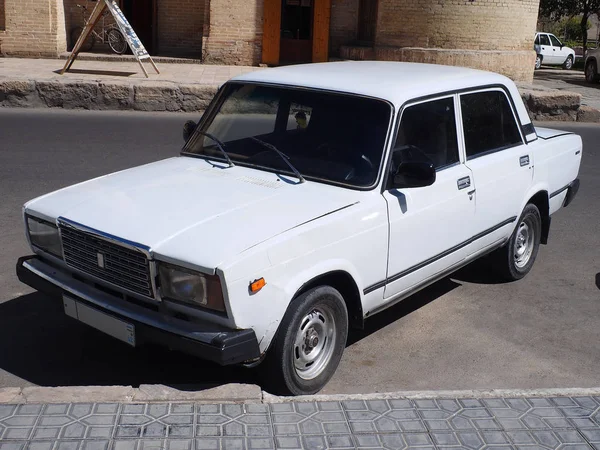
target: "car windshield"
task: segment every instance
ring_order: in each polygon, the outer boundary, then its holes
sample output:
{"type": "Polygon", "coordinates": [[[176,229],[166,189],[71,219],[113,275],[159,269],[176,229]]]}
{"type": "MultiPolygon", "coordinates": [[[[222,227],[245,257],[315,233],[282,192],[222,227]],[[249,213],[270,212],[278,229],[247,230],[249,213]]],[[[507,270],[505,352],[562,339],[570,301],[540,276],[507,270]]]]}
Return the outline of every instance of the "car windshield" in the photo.
{"type": "Polygon", "coordinates": [[[289,163],[306,179],[336,183],[358,187],[368,187],[375,183],[380,169],[386,136],[390,125],[391,105],[384,101],[347,94],[240,83],[228,83],[214,106],[208,110],[206,120],[202,120],[197,131],[190,139],[183,150],[184,155],[197,155],[216,160],[226,161],[217,144],[209,135],[219,140],[235,165],[252,166],[296,176],[289,163]]]}

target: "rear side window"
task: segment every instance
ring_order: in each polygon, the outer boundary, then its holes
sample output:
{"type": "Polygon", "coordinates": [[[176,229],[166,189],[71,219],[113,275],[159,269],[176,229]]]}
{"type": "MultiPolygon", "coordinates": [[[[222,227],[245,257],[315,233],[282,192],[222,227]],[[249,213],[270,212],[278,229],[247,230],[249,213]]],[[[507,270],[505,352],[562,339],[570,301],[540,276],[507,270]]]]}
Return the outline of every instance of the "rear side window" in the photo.
{"type": "Polygon", "coordinates": [[[488,91],[461,95],[461,103],[466,153],[468,159],[490,152],[496,151],[522,144],[522,140],[511,108],[505,94],[500,91],[488,91]]]}
{"type": "Polygon", "coordinates": [[[543,34],[539,36],[541,45],[545,45],[550,46],[550,41],[547,34],[543,34]]]}
{"type": "Polygon", "coordinates": [[[418,160],[432,162],[437,169],[457,163],[459,159],[455,115],[454,101],[451,97],[419,104],[407,107],[403,112],[394,152],[401,152],[399,158],[403,161],[414,161],[418,160]]]}
{"type": "Polygon", "coordinates": [[[540,38],[539,36],[540,35],[536,36],[535,41],[535,45],[540,45],[540,38]]]}

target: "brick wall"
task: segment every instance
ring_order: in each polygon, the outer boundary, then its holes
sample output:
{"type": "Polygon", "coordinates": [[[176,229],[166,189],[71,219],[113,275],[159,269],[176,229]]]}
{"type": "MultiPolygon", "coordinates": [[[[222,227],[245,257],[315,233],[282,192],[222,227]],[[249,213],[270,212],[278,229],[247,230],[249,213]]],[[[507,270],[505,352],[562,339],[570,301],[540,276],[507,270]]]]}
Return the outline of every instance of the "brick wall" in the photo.
{"type": "Polygon", "coordinates": [[[359,6],[359,0],[332,0],[331,7],[330,32],[330,56],[338,56],[341,45],[353,42],[357,37],[358,12],[359,6]]]}
{"type": "Polygon", "coordinates": [[[189,0],[160,0],[157,7],[158,45],[160,54],[169,54],[195,56],[201,58],[203,26],[205,3],[204,1],[189,0]]]}
{"type": "Polygon", "coordinates": [[[2,52],[7,55],[32,56],[55,56],[66,50],[65,18],[62,0],[5,0],[5,31],[2,40],[2,52]]]}
{"type": "Polygon", "coordinates": [[[211,0],[210,4],[208,37],[206,38],[203,50],[203,58],[207,63],[226,64],[255,65],[261,62],[263,23],[263,0],[211,0]]]}
{"type": "Polygon", "coordinates": [[[531,49],[538,14],[539,0],[476,0],[472,2],[463,0],[380,0],[378,14],[376,45],[404,47],[416,47],[454,49],[485,50],[526,50],[531,49]]]}

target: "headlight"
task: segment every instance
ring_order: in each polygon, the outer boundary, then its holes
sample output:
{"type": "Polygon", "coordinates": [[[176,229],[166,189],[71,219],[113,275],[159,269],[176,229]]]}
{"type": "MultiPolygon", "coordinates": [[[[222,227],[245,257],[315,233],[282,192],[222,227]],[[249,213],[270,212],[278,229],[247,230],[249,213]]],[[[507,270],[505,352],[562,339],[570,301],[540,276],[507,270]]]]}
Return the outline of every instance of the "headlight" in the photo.
{"type": "Polygon", "coordinates": [[[223,312],[225,311],[221,285],[218,276],[213,276],[205,275],[183,268],[163,263],[159,263],[159,269],[160,287],[162,297],[223,312]]]}
{"type": "Polygon", "coordinates": [[[57,226],[47,221],[27,216],[27,228],[30,240],[33,245],[62,259],[62,246],[57,226]]]}

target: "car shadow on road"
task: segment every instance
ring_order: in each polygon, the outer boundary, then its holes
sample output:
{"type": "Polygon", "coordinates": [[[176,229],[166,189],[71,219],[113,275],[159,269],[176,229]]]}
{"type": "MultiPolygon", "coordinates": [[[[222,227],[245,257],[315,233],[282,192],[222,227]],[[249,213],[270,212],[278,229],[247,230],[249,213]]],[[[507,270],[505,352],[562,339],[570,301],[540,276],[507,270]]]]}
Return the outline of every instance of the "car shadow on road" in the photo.
{"type": "Polygon", "coordinates": [[[223,367],[177,352],[155,346],[134,348],[78,322],[64,315],[61,303],[40,293],[33,293],[0,303],[0,368],[31,383],[42,386],[117,385],[163,384],[182,390],[201,390],[232,382],[255,383],[253,372],[241,367],[223,367]]]}
{"type": "Polygon", "coordinates": [[[534,76],[534,86],[536,81],[543,81],[554,82],[558,81],[577,86],[596,89],[600,89],[600,84],[593,84],[589,83],[585,80],[585,76],[583,72],[567,72],[567,73],[558,71],[554,72],[546,72],[540,73],[536,72],[534,76]]]}

